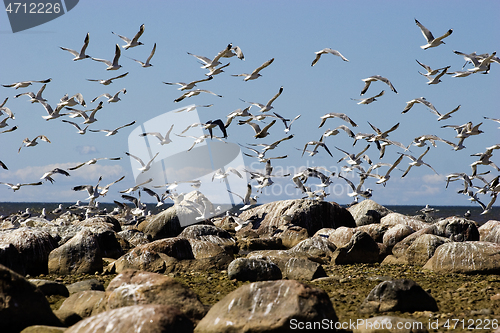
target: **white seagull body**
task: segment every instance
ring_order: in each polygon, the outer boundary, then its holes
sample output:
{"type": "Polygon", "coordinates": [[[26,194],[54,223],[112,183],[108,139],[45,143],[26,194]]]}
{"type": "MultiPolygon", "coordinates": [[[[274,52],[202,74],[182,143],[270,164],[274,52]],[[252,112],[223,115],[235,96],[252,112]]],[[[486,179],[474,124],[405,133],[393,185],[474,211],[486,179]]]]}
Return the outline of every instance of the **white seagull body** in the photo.
{"type": "Polygon", "coordinates": [[[87,79],[88,81],[95,82],[99,82],[100,84],[107,85],[111,84],[113,81],[113,80],[125,77],[126,76],[130,73],[128,72],[125,73],[118,76],[107,79],[101,79],[103,80],[95,79],[87,79]]]}
{"type": "Polygon", "coordinates": [[[75,58],[73,58],[73,61],[82,60],[87,58],[91,58],[90,56],[85,54],[87,48],[89,43],[89,34],[88,32],[84,40],[84,44],[79,52],[75,50],[63,47],[60,47],[61,49],[69,52],[75,56],[75,58]]]}
{"type": "Polygon", "coordinates": [[[437,38],[434,38],[434,37],[430,31],[426,28],[416,19],[415,20],[416,25],[420,28],[422,33],[426,39],[428,44],[420,46],[424,50],[429,48],[436,47],[441,44],[445,44],[442,40],[452,34],[453,30],[454,29],[449,29],[445,34],[437,38]]]}
{"type": "Polygon", "coordinates": [[[139,60],[131,58],[133,60],[139,63],[142,67],[147,68],[147,67],[151,67],[154,65],[150,64],[150,61],[154,55],[156,50],[156,43],[155,43],[153,48],[149,56],[146,61],[147,62],[143,62],[139,60]]]}
{"type": "Polygon", "coordinates": [[[314,66],[319,60],[322,54],[332,54],[336,56],[340,57],[345,61],[350,61],[342,55],[339,51],[334,50],[330,48],[326,48],[319,51],[315,52],[316,56],[311,65],[312,66],[314,66]]]}
{"type": "Polygon", "coordinates": [[[153,158],[148,161],[149,162],[145,164],[140,158],[131,154],[127,152],[125,152],[125,154],[133,158],[141,164],[141,168],[139,168],[137,169],[141,171],[141,173],[143,173],[149,170],[153,161],[157,156],[160,153],[158,152],[156,153],[153,158]]]}
{"type": "Polygon", "coordinates": [[[198,83],[208,81],[213,79],[213,76],[209,76],[208,78],[194,81],[188,82],[190,83],[180,82],[163,82],[164,84],[171,85],[177,85],[181,86],[181,87],[177,89],[182,91],[185,90],[189,90],[195,87],[197,82],[198,83]]]}
{"type": "Polygon", "coordinates": [[[132,40],[124,36],[122,36],[113,32],[112,33],[116,35],[127,43],[128,44],[121,46],[125,49],[126,49],[140,45],[144,45],[143,43],[138,41],[138,40],[144,32],[145,29],[144,24],[142,24],[139,30],[132,40]]]}
{"type": "Polygon", "coordinates": [[[375,75],[361,80],[366,83],[360,94],[361,95],[363,95],[368,89],[371,83],[376,81],[380,81],[386,83],[390,88],[393,92],[397,93],[396,89],[395,89],[390,81],[386,78],[379,75],[375,75]]]}
{"type": "Polygon", "coordinates": [[[260,72],[260,71],[270,65],[274,60],[274,58],[271,59],[267,61],[257,68],[250,74],[245,73],[241,74],[233,75],[231,76],[245,76],[244,81],[252,80],[256,79],[262,75],[258,73],[260,72]]]}
{"type": "Polygon", "coordinates": [[[17,98],[24,95],[28,95],[31,99],[30,100],[31,103],[40,102],[46,102],[47,100],[42,97],[42,94],[46,86],[46,84],[44,84],[35,95],[33,92],[27,92],[16,95],[15,98],[17,98]]]}
{"type": "Polygon", "coordinates": [[[119,46],[120,45],[116,44],[115,49],[115,55],[112,62],[108,60],[95,58],[90,58],[93,60],[105,63],[108,67],[107,66],[106,70],[117,70],[122,67],[122,66],[118,64],[119,59],[121,55],[121,51],[119,46]]]}
{"type": "Polygon", "coordinates": [[[98,96],[91,101],[91,103],[95,102],[98,99],[103,96],[107,98],[108,99],[108,103],[115,103],[121,100],[119,97],[120,92],[123,92],[124,95],[127,92],[125,88],[124,88],[120,90],[112,96],[108,93],[105,93],[98,96]]]}
{"type": "Polygon", "coordinates": [[[174,124],[173,123],[165,136],[162,136],[161,133],[157,132],[148,132],[139,134],[140,137],[144,137],[148,135],[154,136],[158,138],[159,139],[159,143],[157,144],[164,145],[169,143],[173,141],[169,137],[174,126],[174,124]]]}
{"type": "Polygon", "coordinates": [[[29,138],[25,138],[23,141],[23,143],[19,149],[18,152],[19,153],[22,147],[32,147],[38,145],[37,139],[40,139],[46,142],[51,143],[49,139],[44,135],[40,135],[31,140],[29,138]]]}
{"type": "Polygon", "coordinates": [[[111,136],[117,134],[119,130],[125,127],[131,126],[131,125],[135,124],[135,121],[133,121],[127,124],[116,128],[112,130],[103,129],[99,130],[94,130],[90,129],[89,131],[94,132],[103,132],[107,133],[106,136],[111,136]]]}

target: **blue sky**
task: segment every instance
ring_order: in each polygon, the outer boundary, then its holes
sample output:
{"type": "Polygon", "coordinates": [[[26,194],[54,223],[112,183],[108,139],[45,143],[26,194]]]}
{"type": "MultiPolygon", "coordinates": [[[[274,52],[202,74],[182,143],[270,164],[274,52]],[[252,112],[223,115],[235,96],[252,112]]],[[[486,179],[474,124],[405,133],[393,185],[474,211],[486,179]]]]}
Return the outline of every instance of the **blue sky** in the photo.
{"type": "MultiPolygon", "coordinates": [[[[127,88],[119,103],[104,103],[104,108],[97,113],[98,121],[88,128],[111,129],[135,120],[137,124],[107,138],[103,133],[77,134],[74,127],[57,119],[46,121],[40,116],[47,114],[41,104],[30,104],[27,96],[13,97],[19,93],[29,91],[37,92],[41,84],[18,89],[0,87],[0,100],[10,97],[6,105],[14,112],[16,119],[8,121],[9,127],[17,125],[18,131],[0,134],[0,159],[9,167],[8,171],[0,169],[0,181],[13,183],[36,182],[44,173],[55,167],[66,169],[95,157],[124,157],[119,161],[100,161],[92,166],[84,166],[67,177],[55,175],[55,183],[13,191],[6,186],[0,186],[0,201],[27,201],[70,202],[87,198],[85,193],[71,191],[72,186],[96,183],[101,174],[105,185],[125,175],[124,181],[113,186],[103,201],[121,200],[119,191],[134,185],[134,170],[138,165],[123,153],[130,150],[128,136],[138,125],[177,108],[193,104],[215,104],[210,108],[197,109],[201,120],[224,119],[231,111],[249,106],[241,100],[265,103],[283,86],[283,94],[273,103],[274,111],[287,118],[302,115],[292,126],[293,139],[282,143],[267,156],[289,155],[285,160],[272,160],[276,171],[293,172],[307,166],[323,166],[337,173],[345,163],[336,163],[343,155],[335,146],[356,154],[366,146],[366,141],[356,143],[344,133],[326,138],[326,143],[333,154],[333,158],[323,151],[313,157],[303,156],[297,148],[303,148],[306,142],[319,139],[324,130],[348,124],[338,119],[330,119],[319,129],[320,116],[332,112],[345,113],[359,125],[352,132],[373,133],[368,122],[385,131],[399,122],[399,128],[388,137],[407,146],[416,136],[433,134],[456,143],[455,130],[440,126],[483,122],[481,128],[485,133],[465,139],[466,149],[456,151],[440,141],[424,158],[440,175],[424,166],[414,167],[404,179],[400,170],[394,170],[386,186],[376,185],[374,179],[367,180],[364,185],[373,189],[373,199],[381,204],[422,205],[472,205],[466,196],[455,193],[460,187],[457,181],[445,189],[445,175],[454,172],[471,173],[472,154],[485,151],[486,147],[499,143],[499,124],[482,117],[500,118],[497,96],[500,88],[499,64],[493,63],[489,75],[475,74],[462,79],[445,75],[438,85],[428,85],[415,59],[434,68],[451,66],[450,71],[461,70],[465,60],[451,51],[487,53],[497,52],[500,32],[500,2],[493,1],[459,1],[149,1],[81,1],[74,9],[53,21],[19,33],[12,34],[5,12],[0,22],[0,37],[3,45],[0,57],[1,84],[52,78],[43,95],[54,108],[64,94],[82,93],[90,109],[99,102],[89,103],[94,97],[127,88]],[[245,56],[245,62],[234,57],[221,61],[231,64],[212,80],[198,84],[198,88],[211,90],[224,98],[204,94],[176,103],[172,101],[183,93],[161,82],[187,82],[204,78],[206,72],[188,52],[212,58],[229,43],[240,46],[245,56]],[[122,51],[119,71],[105,71],[106,65],[89,59],[73,62],[71,54],[58,48],[62,46],[79,50],[86,34],[91,33],[87,53],[96,58],[113,59],[115,45],[125,43],[111,32],[133,37],[142,23],[146,29],[140,40],[144,45],[122,51]],[[362,79],[374,75],[380,75],[390,79],[399,94],[394,93],[383,83],[375,81],[363,97],[370,97],[385,89],[385,94],[369,105],[359,105],[352,98],[359,98],[364,84],[362,79]],[[408,100],[424,96],[443,114],[461,105],[461,109],[446,120],[440,121],[422,105],[415,105],[407,114],[401,114],[408,100]],[[419,48],[427,42],[414,22],[415,17],[438,37],[452,27],[454,33],[445,39],[446,44],[426,50],[419,48]],[[275,61],[262,71],[262,77],[248,82],[229,75],[250,72],[272,57],[275,61]],[[340,51],[350,62],[346,62],[332,55],[326,55],[312,68],[313,53],[327,47],[340,51]],[[24,138],[32,138],[40,134],[46,135],[52,141],[18,151],[24,138]],[[158,46],[150,68],[144,68],[127,57],[145,61],[155,42],[158,46]],[[130,75],[107,86],[85,80],[109,78],[126,72],[130,75]]],[[[245,145],[249,143],[270,143],[286,136],[279,120],[270,130],[271,135],[263,139],[254,139],[251,126],[232,123],[228,128],[228,141],[245,145]]],[[[301,197],[293,188],[291,178],[274,178],[275,184],[259,196],[260,202],[301,197]]],[[[351,202],[344,180],[334,178],[328,199],[343,204],[351,202]]],[[[399,156],[400,148],[390,146],[382,160],[373,143],[366,153],[375,162],[393,163],[399,156]]],[[[252,159],[244,157],[246,168],[264,168],[252,159]]],[[[480,165],[479,172],[491,170],[490,179],[499,173],[490,167],[480,165]]],[[[426,148],[411,146],[411,154],[419,156],[426,148]]],[[[406,156],[398,167],[405,170],[410,160],[406,156]]],[[[500,152],[495,152],[492,160],[500,166],[500,152]]],[[[349,176],[357,183],[355,174],[349,176]]]]}

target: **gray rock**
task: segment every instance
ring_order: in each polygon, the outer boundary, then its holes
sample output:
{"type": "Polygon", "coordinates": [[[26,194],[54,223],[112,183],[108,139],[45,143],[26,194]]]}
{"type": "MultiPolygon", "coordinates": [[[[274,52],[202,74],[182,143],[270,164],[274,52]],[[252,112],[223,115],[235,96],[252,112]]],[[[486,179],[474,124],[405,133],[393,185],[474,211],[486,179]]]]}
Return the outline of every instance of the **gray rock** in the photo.
{"type": "Polygon", "coordinates": [[[129,245],[130,249],[136,246],[146,244],[152,241],[152,238],[147,236],[147,235],[140,231],[135,229],[131,229],[127,230],[124,230],[120,232],[117,233],[118,236],[125,240],[126,240],[129,245]]]}
{"type": "Polygon", "coordinates": [[[481,226],[478,230],[480,234],[480,240],[483,241],[489,242],[496,243],[500,244],[500,221],[491,220],[481,226]]]}
{"type": "Polygon", "coordinates": [[[445,243],[452,242],[447,238],[429,234],[423,234],[416,239],[407,249],[405,255],[407,263],[411,265],[424,266],[427,261],[434,255],[436,249],[441,245],[445,243]]]}
{"type": "Polygon", "coordinates": [[[110,310],[133,305],[144,305],[148,304],[169,305],[173,304],[186,316],[195,323],[199,321],[206,313],[206,309],[195,293],[172,278],[164,275],[148,272],[131,270],[127,270],[119,274],[111,281],[106,289],[106,296],[104,301],[98,311],[110,310]]]}
{"type": "Polygon", "coordinates": [[[181,332],[189,333],[193,331],[193,323],[174,306],[149,304],[147,305],[137,305],[124,307],[107,311],[85,319],[67,329],[64,333],[102,333],[109,332],[109,325],[113,322],[113,332],[127,333],[146,332],[150,333],[171,332],[181,332]]]}
{"type": "Polygon", "coordinates": [[[103,306],[103,304],[106,295],[104,291],[90,290],[86,290],[75,293],[68,297],[60,306],[59,311],[68,312],[74,312],[82,318],[89,317],[98,313],[98,309],[103,306]]]}
{"type": "Polygon", "coordinates": [[[453,216],[455,217],[449,217],[443,220],[436,222],[433,226],[435,229],[434,234],[440,236],[448,238],[455,242],[472,241],[479,241],[480,238],[477,224],[473,221],[460,217],[453,216]]]}
{"type": "Polygon", "coordinates": [[[351,214],[354,219],[357,226],[367,225],[369,224],[380,223],[381,218],[392,212],[391,211],[375,202],[369,199],[366,199],[357,204],[353,205],[348,210],[351,214]]]}
{"type": "Polygon", "coordinates": [[[228,275],[229,279],[235,279],[241,281],[250,281],[255,282],[255,281],[278,280],[282,278],[282,274],[280,268],[275,264],[269,261],[261,259],[238,258],[231,262],[228,267],[228,275]]]}
{"type": "Polygon", "coordinates": [[[423,269],[427,269],[440,273],[455,273],[478,274],[500,274],[500,244],[476,241],[472,242],[467,241],[465,242],[452,242],[443,244],[436,249],[434,254],[424,266],[423,269]]]}
{"type": "Polygon", "coordinates": [[[411,234],[415,232],[410,226],[403,224],[396,224],[388,229],[384,235],[383,238],[382,243],[392,248],[397,243],[411,234]]]}
{"type": "Polygon", "coordinates": [[[98,237],[89,229],[83,229],[66,243],[50,252],[49,256],[48,267],[49,273],[62,275],[69,274],[83,274],[81,273],[91,274],[102,271],[103,267],[101,250],[99,246],[98,237]]]}
{"type": "Polygon", "coordinates": [[[414,281],[407,279],[402,279],[398,280],[390,280],[382,282],[371,291],[360,306],[359,313],[369,313],[390,312],[399,311],[403,312],[426,311],[438,311],[437,303],[432,296],[425,291],[414,281]]]}
{"type": "Polygon", "coordinates": [[[226,252],[222,252],[212,257],[195,259],[187,259],[179,260],[173,257],[169,257],[164,260],[165,266],[164,274],[170,273],[181,272],[193,272],[191,271],[205,272],[211,270],[227,270],[229,264],[233,261],[234,257],[230,254],[226,252]]]}
{"type": "Polygon", "coordinates": [[[291,280],[304,280],[308,281],[327,276],[326,272],[320,263],[312,261],[306,257],[303,254],[293,253],[288,250],[263,250],[261,251],[254,251],[248,254],[246,258],[253,258],[262,259],[273,262],[275,264],[280,268],[283,278],[291,280]]]}
{"type": "Polygon", "coordinates": [[[277,201],[261,205],[257,207],[247,210],[240,214],[240,218],[244,220],[251,220],[253,227],[259,235],[265,235],[270,236],[283,225],[290,224],[302,227],[307,229],[308,235],[312,235],[317,231],[323,228],[336,228],[342,226],[354,227],[355,223],[348,211],[337,204],[329,202],[304,199],[277,201]],[[292,221],[286,221],[281,217],[284,214],[293,215],[292,221]]]}
{"type": "Polygon", "coordinates": [[[49,254],[52,250],[56,248],[57,243],[54,239],[48,232],[36,228],[25,227],[16,229],[0,232],[0,244],[12,244],[18,251],[18,255],[8,250],[8,246],[4,245],[1,247],[5,249],[0,253],[4,258],[0,258],[0,262],[6,264],[13,263],[12,269],[16,269],[18,273],[24,275],[28,274],[33,275],[46,274],[49,254]],[[13,261],[17,258],[19,261],[15,263],[13,261]],[[12,254],[14,257],[7,257],[12,254]]]}
{"type": "Polygon", "coordinates": [[[293,280],[272,281],[256,282],[242,286],[227,295],[212,307],[207,314],[196,326],[195,332],[200,333],[251,332],[287,332],[299,322],[322,321],[322,320],[331,321],[333,326],[338,320],[328,295],[325,291],[293,280]]]}
{"type": "Polygon", "coordinates": [[[380,253],[379,247],[375,241],[366,232],[358,231],[352,237],[350,241],[346,246],[337,248],[333,255],[332,263],[337,264],[371,263],[378,262],[380,253]]]}
{"type": "Polygon", "coordinates": [[[177,215],[178,206],[171,206],[165,210],[160,213],[155,215],[152,219],[148,219],[138,225],[138,230],[142,232],[153,240],[157,240],[165,238],[174,237],[178,236],[182,230],[179,219],[177,215]]]}
{"type": "Polygon", "coordinates": [[[379,243],[383,243],[383,238],[386,232],[389,228],[387,226],[379,224],[367,224],[369,225],[364,225],[356,227],[355,230],[358,231],[363,231],[369,234],[372,238],[374,240],[379,243]]]}
{"type": "Polygon", "coordinates": [[[45,325],[34,325],[29,327],[28,327],[21,331],[21,333],[63,333],[66,329],[66,327],[47,326],[45,325]]]}
{"type": "Polygon", "coordinates": [[[383,217],[380,221],[381,224],[390,227],[401,224],[411,227],[413,230],[417,231],[428,227],[430,224],[423,221],[410,216],[408,216],[398,213],[392,212],[383,217]]]}
{"type": "Polygon", "coordinates": [[[82,280],[66,286],[70,294],[73,294],[77,292],[89,290],[104,291],[104,286],[99,280],[95,279],[88,279],[86,280],[82,280]]]}
{"type": "Polygon", "coordinates": [[[228,251],[233,252],[237,252],[237,248],[236,241],[228,232],[222,229],[215,226],[209,225],[192,225],[185,228],[179,235],[180,237],[197,240],[210,242],[219,246],[228,251]]]}
{"type": "Polygon", "coordinates": [[[238,244],[239,248],[244,251],[267,250],[278,250],[286,248],[282,244],[282,239],[277,237],[259,237],[257,238],[238,238],[238,244]]]}
{"type": "Polygon", "coordinates": [[[309,235],[307,229],[296,225],[288,224],[289,225],[282,226],[273,233],[273,237],[281,239],[281,244],[286,248],[291,248],[293,247],[302,241],[308,239],[309,235]]]}
{"type": "Polygon", "coordinates": [[[332,242],[337,248],[346,246],[350,241],[352,237],[356,232],[356,228],[340,227],[329,233],[329,237],[328,240],[332,242]]]}
{"type": "Polygon", "coordinates": [[[71,310],[53,310],[54,313],[65,327],[66,328],[75,324],[83,319],[80,315],[71,310]]]}
{"type": "Polygon", "coordinates": [[[45,296],[58,295],[62,296],[67,297],[69,296],[69,292],[67,288],[64,284],[54,281],[39,279],[29,279],[28,281],[38,287],[42,292],[45,296]]]}
{"type": "Polygon", "coordinates": [[[316,237],[311,237],[307,239],[302,241],[289,250],[288,252],[294,255],[299,256],[304,256],[313,261],[317,262],[321,264],[329,264],[333,257],[333,254],[336,249],[336,245],[331,242],[323,237],[318,236],[316,237]]]}
{"type": "Polygon", "coordinates": [[[36,325],[63,326],[62,324],[52,311],[48,302],[43,293],[34,285],[25,279],[24,277],[4,266],[0,264],[0,322],[2,333],[17,333],[29,326],[36,325]]]}

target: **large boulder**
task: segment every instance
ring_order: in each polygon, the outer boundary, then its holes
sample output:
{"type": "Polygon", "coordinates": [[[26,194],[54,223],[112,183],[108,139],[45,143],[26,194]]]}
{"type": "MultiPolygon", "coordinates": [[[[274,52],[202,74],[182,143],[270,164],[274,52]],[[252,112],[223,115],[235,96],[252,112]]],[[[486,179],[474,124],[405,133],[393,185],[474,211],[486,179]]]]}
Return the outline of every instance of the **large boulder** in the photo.
{"type": "Polygon", "coordinates": [[[336,228],[342,226],[355,227],[354,219],[346,209],[335,203],[304,199],[277,201],[261,205],[245,211],[239,215],[244,220],[251,220],[254,229],[257,229],[257,234],[270,236],[279,228],[287,224],[291,224],[305,228],[310,236],[322,228],[336,228]],[[281,216],[285,214],[292,216],[291,221],[287,221],[281,216]]]}
{"type": "Polygon", "coordinates": [[[15,270],[20,274],[24,275],[28,274],[33,275],[46,274],[49,254],[51,251],[57,247],[57,241],[47,232],[36,228],[25,227],[1,232],[0,233],[0,248],[0,263],[6,265],[10,268],[15,270]],[[9,249],[8,244],[12,244],[17,250],[18,254],[9,249]]]}
{"type": "Polygon", "coordinates": [[[302,256],[306,257],[311,260],[323,264],[329,264],[333,257],[333,254],[336,249],[335,244],[325,238],[320,236],[312,237],[302,241],[289,250],[288,252],[297,256],[302,256]]]}
{"type": "Polygon", "coordinates": [[[48,302],[41,290],[17,273],[0,264],[0,325],[2,333],[17,333],[29,326],[36,325],[62,326],[62,324],[52,311],[48,302]]]}
{"type": "Polygon", "coordinates": [[[433,234],[451,239],[451,240],[456,242],[471,241],[479,241],[480,237],[478,229],[478,225],[473,221],[465,219],[467,218],[453,216],[439,221],[433,224],[432,226],[434,230],[433,234]]]}
{"type": "Polygon", "coordinates": [[[399,311],[403,312],[426,311],[438,311],[437,303],[432,296],[425,291],[414,281],[407,279],[391,280],[382,282],[373,289],[372,289],[359,308],[359,313],[368,313],[389,312],[399,311]]]}
{"type": "Polygon", "coordinates": [[[451,242],[448,238],[438,236],[430,234],[424,234],[415,239],[415,240],[407,249],[405,253],[406,262],[411,265],[424,266],[427,262],[434,254],[436,249],[443,244],[451,242]]]}
{"type": "Polygon", "coordinates": [[[473,242],[452,242],[443,244],[436,249],[434,254],[424,266],[423,268],[440,273],[455,273],[478,274],[500,274],[500,244],[479,241],[473,242]]]}
{"type": "Polygon", "coordinates": [[[349,243],[342,247],[337,248],[333,254],[332,263],[337,264],[372,263],[374,263],[379,261],[380,250],[378,245],[371,237],[368,233],[361,231],[357,231],[352,237],[349,243]]]}
{"type": "Polygon", "coordinates": [[[184,238],[210,242],[232,252],[237,250],[236,242],[228,232],[222,229],[212,225],[192,225],[185,228],[178,236],[184,238]]]}
{"type": "MultiPolygon", "coordinates": [[[[179,206],[171,206],[165,210],[160,213],[156,214],[153,218],[146,220],[139,224],[138,230],[142,232],[153,240],[157,240],[165,238],[174,237],[178,236],[182,230],[177,212],[177,210],[180,210],[179,206]]],[[[189,209],[185,208],[186,212],[189,209]]]]}
{"type": "Polygon", "coordinates": [[[480,226],[478,230],[480,234],[480,240],[482,241],[496,243],[500,244],[500,221],[491,220],[480,226]]]}
{"type": "Polygon", "coordinates": [[[366,199],[357,204],[351,206],[348,210],[351,214],[354,219],[357,226],[367,225],[369,224],[380,223],[381,218],[392,212],[390,210],[380,205],[374,201],[369,199],[366,199]]]}
{"type": "Polygon", "coordinates": [[[278,280],[282,278],[282,274],[280,269],[277,265],[272,262],[265,260],[261,259],[247,258],[238,258],[230,263],[227,270],[229,279],[235,279],[241,281],[250,281],[255,282],[255,281],[278,280]]]}
{"type": "Polygon", "coordinates": [[[104,291],[88,290],[84,291],[77,292],[68,297],[60,306],[59,311],[71,311],[77,314],[82,318],[86,318],[99,313],[98,309],[103,306],[103,303],[106,295],[104,291]]]}
{"type": "Polygon", "coordinates": [[[161,274],[132,270],[126,270],[118,275],[111,281],[106,289],[106,294],[105,299],[98,311],[109,310],[134,305],[156,304],[167,305],[174,305],[191,320],[196,323],[206,314],[205,308],[195,293],[172,278],[161,274]]]}
{"type": "Polygon", "coordinates": [[[332,304],[326,292],[320,289],[292,280],[256,282],[242,286],[227,295],[212,307],[207,314],[196,326],[195,332],[199,333],[250,332],[287,332],[300,322],[320,322],[324,320],[334,323],[338,321],[332,304]]]}
{"type": "Polygon", "coordinates": [[[102,258],[102,253],[99,245],[98,236],[87,228],[85,228],[79,232],[70,240],[61,246],[51,251],[49,255],[48,268],[50,274],[57,274],[61,275],[72,274],[93,274],[102,271],[103,267],[102,258]]]}
{"type": "Polygon", "coordinates": [[[393,212],[384,216],[380,221],[381,224],[390,227],[392,227],[396,225],[401,224],[411,227],[413,230],[417,231],[428,227],[430,224],[423,221],[414,217],[405,215],[398,213],[393,212]]]}
{"type": "Polygon", "coordinates": [[[396,224],[388,229],[384,235],[383,238],[382,243],[391,248],[400,241],[408,236],[414,232],[413,228],[407,225],[403,224],[396,224]]]}
{"type": "Polygon", "coordinates": [[[171,332],[181,332],[189,333],[193,331],[193,324],[177,307],[164,305],[150,304],[138,305],[124,307],[107,311],[85,319],[68,328],[64,333],[102,333],[111,332],[109,327],[112,327],[112,332],[129,333],[146,332],[150,333],[171,332]]]}

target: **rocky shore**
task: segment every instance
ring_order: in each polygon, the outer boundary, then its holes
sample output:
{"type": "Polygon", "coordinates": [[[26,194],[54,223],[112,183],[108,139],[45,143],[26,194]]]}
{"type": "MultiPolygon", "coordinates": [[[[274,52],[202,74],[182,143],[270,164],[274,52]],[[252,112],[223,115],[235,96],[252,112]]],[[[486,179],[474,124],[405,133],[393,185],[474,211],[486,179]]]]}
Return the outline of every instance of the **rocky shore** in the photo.
{"type": "Polygon", "coordinates": [[[489,221],[480,227],[472,220],[454,216],[434,221],[394,213],[373,201],[365,200],[347,210],[333,202],[300,199],[274,202],[246,210],[237,217],[223,216],[200,222],[193,217],[193,225],[181,227],[178,216],[184,212],[175,206],[132,226],[121,216],[96,216],[83,220],[72,214],[50,221],[39,218],[29,218],[13,225],[5,221],[0,226],[0,321],[3,332],[284,332],[294,331],[389,332],[499,331],[500,314],[500,221],[489,221]]]}

